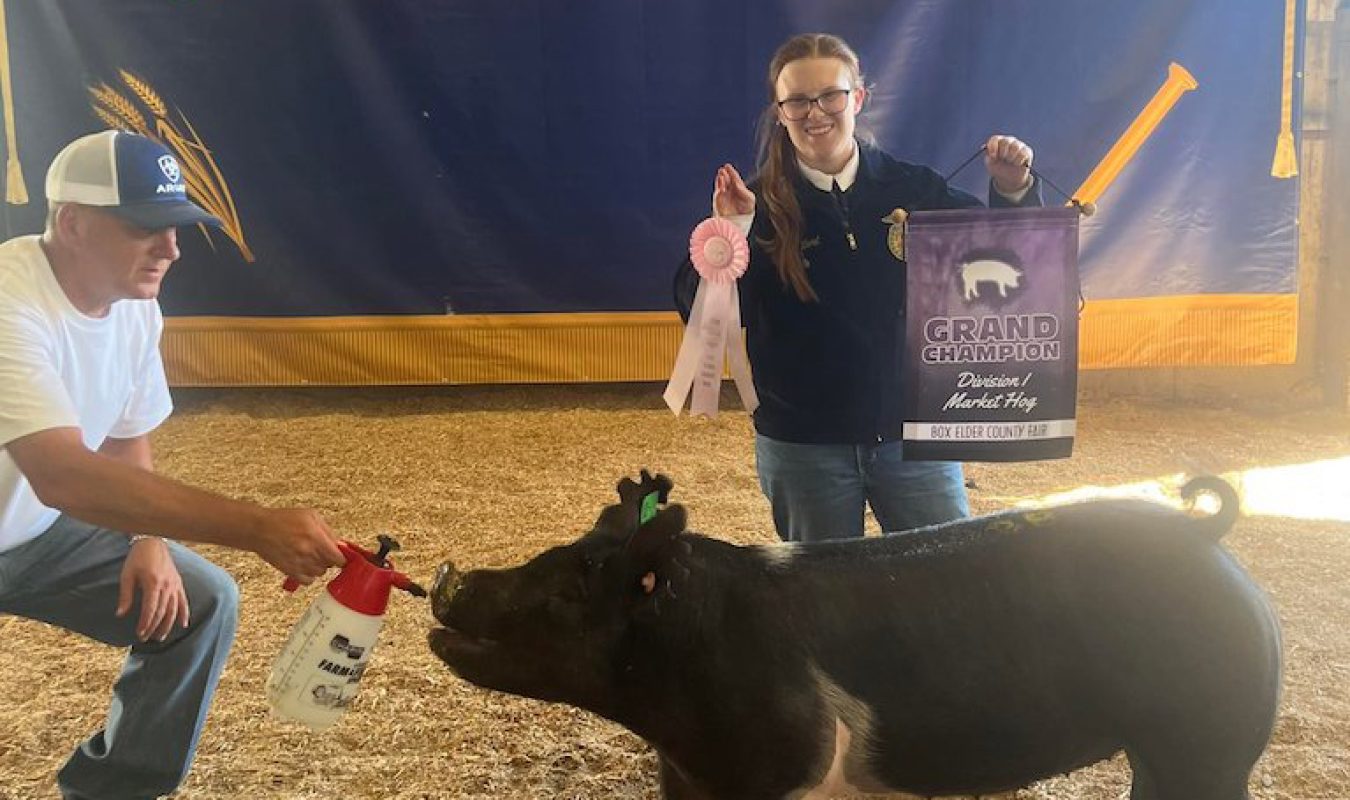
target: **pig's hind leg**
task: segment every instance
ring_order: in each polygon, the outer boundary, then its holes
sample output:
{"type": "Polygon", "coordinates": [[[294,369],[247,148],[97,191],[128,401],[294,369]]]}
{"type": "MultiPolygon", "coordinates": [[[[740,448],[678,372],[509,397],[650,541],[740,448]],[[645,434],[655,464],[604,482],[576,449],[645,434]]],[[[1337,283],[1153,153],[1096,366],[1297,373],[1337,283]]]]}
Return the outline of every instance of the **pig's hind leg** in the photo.
{"type": "Polygon", "coordinates": [[[1145,757],[1133,749],[1126,749],[1132,773],[1130,800],[1251,800],[1246,788],[1251,766],[1233,765],[1218,767],[1187,759],[1176,752],[1159,757],[1145,757]]]}

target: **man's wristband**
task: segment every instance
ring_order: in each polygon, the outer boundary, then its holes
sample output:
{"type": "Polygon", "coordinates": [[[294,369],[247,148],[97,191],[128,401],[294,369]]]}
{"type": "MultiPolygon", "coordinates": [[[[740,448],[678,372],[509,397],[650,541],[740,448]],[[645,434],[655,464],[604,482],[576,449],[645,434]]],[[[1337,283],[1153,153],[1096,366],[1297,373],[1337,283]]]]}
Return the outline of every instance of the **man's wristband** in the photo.
{"type": "Polygon", "coordinates": [[[133,534],[128,537],[129,545],[134,545],[138,542],[145,539],[157,539],[161,537],[145,534],[133,534]]]}

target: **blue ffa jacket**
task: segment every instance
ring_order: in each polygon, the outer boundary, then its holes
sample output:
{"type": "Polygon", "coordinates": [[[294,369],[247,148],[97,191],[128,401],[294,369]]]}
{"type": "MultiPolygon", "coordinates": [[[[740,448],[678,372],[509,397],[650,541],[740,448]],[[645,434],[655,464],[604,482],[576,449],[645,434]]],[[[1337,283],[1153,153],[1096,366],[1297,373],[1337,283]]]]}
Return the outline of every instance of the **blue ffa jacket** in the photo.
{"type": "MultiPolygon", "coordinates": [[[[754,383],[761,404],[753,416],[757,432],[780,442],[859,444],[901,439],[903,421],[900,396],[905,318],[906,265],[888,251],[889,216],[896,207],[911,211],[980,206],[975,196],[951,187],[932,169],[899,161],[875,148],[860,144],[859,168],[854,184],[840,196],[815,188],[799,173],[793,177],[804,218],[802,249],[808,266],[807,277],[820,300],[804,303],[782,282],[769,255],[756,241],[774,234],[766,214],[757,214],[750,232],[751,263],[738,285],[754,383]],[[850,249],[849,233],[857,245],[850,249]]],[[[687,257],[675,277],[675,301],[686,322],[699,279],[687,257]]],[[[1019,206],[1041,206],[1039,180],[1023,198],[1019,206]]],[[[991,206],[1012,205],[990,187],[991,206]]]]}

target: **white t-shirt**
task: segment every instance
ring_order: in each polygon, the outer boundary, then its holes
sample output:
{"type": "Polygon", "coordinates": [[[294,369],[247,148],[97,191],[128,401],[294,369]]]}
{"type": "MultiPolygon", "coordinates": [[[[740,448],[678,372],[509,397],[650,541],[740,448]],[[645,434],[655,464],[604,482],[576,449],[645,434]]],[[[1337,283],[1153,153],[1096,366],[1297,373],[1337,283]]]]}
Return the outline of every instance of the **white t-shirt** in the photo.
{"type": "MultiPolygon", "coordinates": [[[[26,435],[58,427],[79,427],[86,447],[96,451],[107,438],[133,438],[150,432],[166,419],[173,409],[158,348],[164,322],[156,300],[126,300],[115,302],[105,318],[91,318],[76,310],[58,284],[37,236],[24,236],[0,244],[0,447],[26,435]]],[[[5,448],[0,450],[0,553],[35,538],[54,523],[60,512],[41,504],[5,448]]]]}

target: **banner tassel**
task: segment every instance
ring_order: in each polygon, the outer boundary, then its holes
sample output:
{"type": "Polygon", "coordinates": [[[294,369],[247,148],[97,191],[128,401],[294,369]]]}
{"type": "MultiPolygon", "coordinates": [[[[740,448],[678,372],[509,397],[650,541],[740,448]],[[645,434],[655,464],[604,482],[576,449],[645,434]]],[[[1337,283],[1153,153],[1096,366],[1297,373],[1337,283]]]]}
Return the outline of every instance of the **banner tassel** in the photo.
{"type": "Polygon", "coordinates": [[[0,91],[3,95],[3,111],[4,115],[7,153],[6,176],[6,202],[15,205],[26,205],[29,200],[17,151],[17,137],[14,120],[13,96],[9,62],[9,46],[5,16],[4,1],[0,0],[0,91]]]}

